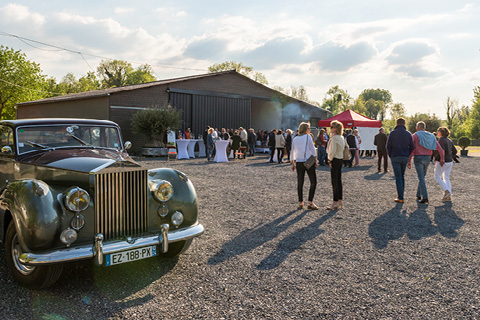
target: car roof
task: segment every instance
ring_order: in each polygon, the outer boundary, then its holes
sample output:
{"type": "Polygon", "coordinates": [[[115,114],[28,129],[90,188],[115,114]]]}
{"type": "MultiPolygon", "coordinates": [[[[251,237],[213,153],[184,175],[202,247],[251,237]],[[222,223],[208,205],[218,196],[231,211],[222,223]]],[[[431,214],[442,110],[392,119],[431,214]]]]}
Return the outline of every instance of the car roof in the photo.
{"type": "Polygon", "coordinates": [[[31,119],[4,120],[0,121],[0,124],[7,125],[15,127],[24,126],[38,125],[61,124],[74,124],[95,125],[103,125],[114,126],[118,127],[118,125],[114,122],[106,120],[85,119],[73,118],[33,118],[31,119]]]}

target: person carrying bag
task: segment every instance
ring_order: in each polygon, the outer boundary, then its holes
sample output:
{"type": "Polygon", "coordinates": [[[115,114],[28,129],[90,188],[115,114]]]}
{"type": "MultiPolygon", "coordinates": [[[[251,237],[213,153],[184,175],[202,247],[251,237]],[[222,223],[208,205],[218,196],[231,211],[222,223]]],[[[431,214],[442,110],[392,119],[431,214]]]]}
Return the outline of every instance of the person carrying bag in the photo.
{"type": "Polygon", "coordinates": [[[297,170],[297,189],[299,205],[299,209],[304,209],[303,192],[305,173],[307,173],[310,181],[310,186],[308,198],[307,209],[312,210],[318,210],[318,206],[313,203],[313,200],[317,184],[316,169],[318,165],[316,157],[316,153],[312,138],[310,135],[310,123],[302,122],[299,126],[299,135],[294,138],[292,142],[292,150],[291,154],[292,160],[292,171],[297,170]],[[313,162],[311,159],[313,156],[313,162]]]}

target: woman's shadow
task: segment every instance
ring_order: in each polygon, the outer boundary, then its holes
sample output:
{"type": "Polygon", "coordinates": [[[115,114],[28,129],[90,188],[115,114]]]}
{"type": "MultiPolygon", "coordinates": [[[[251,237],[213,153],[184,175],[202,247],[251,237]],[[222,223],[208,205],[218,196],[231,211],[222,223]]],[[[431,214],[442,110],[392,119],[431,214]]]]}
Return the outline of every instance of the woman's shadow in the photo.
{"type": "Polygon", "coordinates": [[[222,248],[213,256],[209,258],[208,263],[212,265],[219,264],[233,257],[252,250],[275,238],[282,232],[302,219],[305,215],[307,211],[304,211],[294,218],[286,222],[283,222],[299,210],[294,210],[266,224],[260,224],[250,229],[243,230],[241,233],[231,240],[223,244],[222,248]]]}

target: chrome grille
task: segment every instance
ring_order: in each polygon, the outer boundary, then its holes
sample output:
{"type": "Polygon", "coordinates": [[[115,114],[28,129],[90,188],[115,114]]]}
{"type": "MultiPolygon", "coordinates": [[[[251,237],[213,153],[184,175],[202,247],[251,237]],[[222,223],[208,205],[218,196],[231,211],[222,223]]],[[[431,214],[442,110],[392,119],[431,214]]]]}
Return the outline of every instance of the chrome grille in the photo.
{"type": "Polygon", "coordinates": [[[95,176],[95,234],[102,233],[105,240],[121,238],[129,236],[137,236],[146,232],[148,228],[147,209],[148,205],[147,200],[148,185],[147,170],[135,171],[100,173],[95,176]]]}

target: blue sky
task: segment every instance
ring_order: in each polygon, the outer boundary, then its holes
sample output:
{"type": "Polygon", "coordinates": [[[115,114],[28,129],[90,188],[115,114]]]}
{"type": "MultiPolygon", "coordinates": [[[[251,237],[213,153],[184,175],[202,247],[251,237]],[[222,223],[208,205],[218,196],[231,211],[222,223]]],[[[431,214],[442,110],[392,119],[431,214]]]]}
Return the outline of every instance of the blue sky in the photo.
{"type": "Polygon", "coordinates": [[[408,113],[429,112],[445,117],[444,104],[447,97],[458,99],[460,104],[471,105],[474,87],[480,85],[480,4],[470,1],[350,0],[324,1],[141,1],[2,1],[0,3],[0,31],[84,53],[83,57],[77,54],[32,43],[25,43],[16,38],[0,35],[0,44],[22,51],[32,60],[40,64],[45,74],[59,80],[69,71],[79,77],[96,68],[101,60],[98,56],[130,61],[135,67],[137,62],[151,64],[158,78],[163,79],[205,73],[209,65],[229,60],[239,61],[265,74],[271,86],[305,86],[310,99],[321,102],[330,86],[338,85],[356,98],[364,88],[381,88],[391,91],[394,102],[404,103],[408,113]]]}

